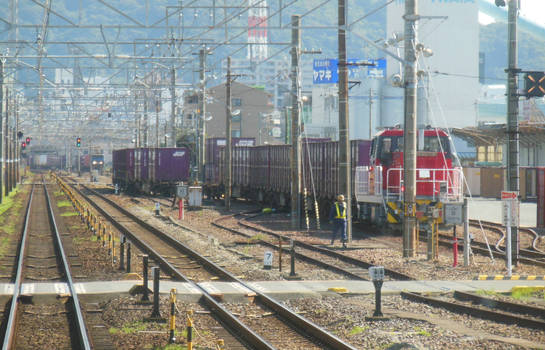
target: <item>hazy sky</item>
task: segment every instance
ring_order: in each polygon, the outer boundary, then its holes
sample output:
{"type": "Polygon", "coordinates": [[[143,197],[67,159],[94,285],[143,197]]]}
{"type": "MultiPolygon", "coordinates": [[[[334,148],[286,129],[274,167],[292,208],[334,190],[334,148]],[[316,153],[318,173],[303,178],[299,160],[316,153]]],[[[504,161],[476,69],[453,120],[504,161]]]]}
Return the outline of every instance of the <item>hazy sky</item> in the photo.
{"type": "MultiPolygon", "coordinates": [[[[520,15],[521,16],[536,23],[541,24],[545,26],[545,0],[521,0],[521,4],[520,15]]],[[[481,14],[479,18],[481,23],[490,23],[490,17],[481,14]]],[[[489,2],[494,3],[494,0],[485,0],[489,2]]]]}

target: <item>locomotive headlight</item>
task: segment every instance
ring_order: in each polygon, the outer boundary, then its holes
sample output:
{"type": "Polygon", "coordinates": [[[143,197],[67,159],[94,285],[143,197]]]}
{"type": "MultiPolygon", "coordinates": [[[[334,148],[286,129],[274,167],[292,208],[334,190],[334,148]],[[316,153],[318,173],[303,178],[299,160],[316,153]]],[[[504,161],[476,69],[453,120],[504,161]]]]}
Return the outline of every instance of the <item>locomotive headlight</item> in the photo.
{"type": "Polygon", "coordinates": [[[93,161],[92,164],[95,165],[98,163],[95,161],[93,161]]]}

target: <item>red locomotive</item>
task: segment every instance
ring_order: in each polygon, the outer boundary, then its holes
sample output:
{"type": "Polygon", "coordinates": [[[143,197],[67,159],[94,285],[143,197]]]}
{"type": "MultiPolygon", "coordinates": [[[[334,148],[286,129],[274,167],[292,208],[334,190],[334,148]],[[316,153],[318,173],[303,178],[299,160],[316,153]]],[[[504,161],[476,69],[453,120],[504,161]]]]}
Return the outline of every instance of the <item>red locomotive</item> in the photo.
{"type": "MultiPolygon", "coordinates": [[[[371,165],[367,167],[359,167],[356,171],[356,184],[355,193],[359,207],[359,217],[376,222],[400,223],[401,212],[404,190],[403,176],[404,156],[403,150],[404,142],[404,130],[399,128],[390,128],[382,131],[376,135],[372,142],[371,151],[371,165]]],[[[443,203],[462,200],[462,172],[460,168],[453,166],[454,155],[448,135],[444,130],[428,127],[418,135],[417,167],[416,176],[417,215],[425,215],[431,207],[440,209],[443,203]]]]}

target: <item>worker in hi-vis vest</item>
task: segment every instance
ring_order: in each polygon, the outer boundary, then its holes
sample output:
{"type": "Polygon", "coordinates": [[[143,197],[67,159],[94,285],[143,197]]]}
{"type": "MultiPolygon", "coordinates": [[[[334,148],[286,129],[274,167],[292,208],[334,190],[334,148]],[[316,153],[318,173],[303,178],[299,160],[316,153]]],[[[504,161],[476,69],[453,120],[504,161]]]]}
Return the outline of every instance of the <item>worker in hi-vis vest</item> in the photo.
{"type": "Polygon", "coordinates": [[[347,236],[346,237],[347,216],[346,218],[347,211],[346,209],[347,207],[343,193],[337,196],[337,201],[332,204],[329,215],[329,221],[333,223],[333,228],[331,240],[331,244],[334,244],[337,234],[340,233],[341,240],[344,248],[346,248],[347,236]]]}

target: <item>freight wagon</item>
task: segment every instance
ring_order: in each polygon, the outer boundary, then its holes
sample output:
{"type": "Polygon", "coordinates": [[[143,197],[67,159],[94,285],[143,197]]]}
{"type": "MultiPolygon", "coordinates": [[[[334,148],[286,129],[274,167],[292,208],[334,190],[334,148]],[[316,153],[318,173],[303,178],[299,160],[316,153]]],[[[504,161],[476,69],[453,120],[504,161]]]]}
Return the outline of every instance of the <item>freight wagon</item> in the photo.
{"type": "MultiPolygon", "coordinates": [[[[289,205],[291,192],[290,155],[291,145],[263,145],[250,147],[234,147],[232,157],[232,192],[234,197],[243,197],[264,202],[276,207],[284,207],[289,205]]],[[[310,140],[302,143],[302,186],[312,197],[316,196],[321,208],[328,208],[338,192],[337,167],[338,141],[310,140]]],[[[352,140],[351,145],[351,158],[353,175],[356,167],[369,165],[369,152],[371,144],[371,140],[352,140]]],[[[221,148],[218,165],[218,183],[222,185],[218,189],[222,189],[225,184],[225,150],[221,148]]],[[[215,192],[211,195],[220,196],[222,192],[215,192]]]]}
{"type": "Polygon", "coordinates": [[[65,167],[66,157],[64,156],[60,156],[56,154],[41,154],[33,153],[30,158],[30,168],[34,170],[45,169],[62,169],[65,167]]]}
{"type": "MultiPolygon", "coordinates": [[[[225,149],[227,140],[224,138],[209,138],[206,140],[205,163],[205,180],[204,193],[209,196],[217,197],[223,193],[224,189],[220,179],[220,168],[221,154],[225,149]]],[[[232,138],[232,143],[233,149],[238,147],[255,146],[255,138],[232,138]]]]}
{"type": "Polygon", "coordinates": [[[190,164],[190,153],[188,149],[184,147],[179,147],[175,148],[135,148],[114,150],[112,156],[112,177],[113,183],[118,185],[122,189],[130,192],[163,193],[169,194],[174,193],[176,183],[189,180],[190,164]]]}

